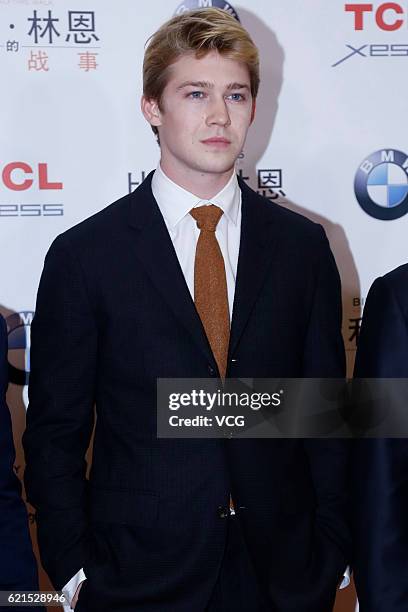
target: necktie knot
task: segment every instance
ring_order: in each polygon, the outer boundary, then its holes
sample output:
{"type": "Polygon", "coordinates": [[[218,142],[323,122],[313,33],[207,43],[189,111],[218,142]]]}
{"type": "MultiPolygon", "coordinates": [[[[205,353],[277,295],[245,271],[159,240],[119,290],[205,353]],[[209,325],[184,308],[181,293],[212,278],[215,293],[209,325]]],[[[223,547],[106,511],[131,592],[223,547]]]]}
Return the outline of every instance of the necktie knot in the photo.
{"type": "Polygon", "coordinates": [[[217,206],[210,204],[212,205],[205,205],[193,208],[190,213],[195,220],[196,220],[197,226],[200,230],[215,232],[217,225],[219,220],[223,214],[222,209],[217,206]]]}

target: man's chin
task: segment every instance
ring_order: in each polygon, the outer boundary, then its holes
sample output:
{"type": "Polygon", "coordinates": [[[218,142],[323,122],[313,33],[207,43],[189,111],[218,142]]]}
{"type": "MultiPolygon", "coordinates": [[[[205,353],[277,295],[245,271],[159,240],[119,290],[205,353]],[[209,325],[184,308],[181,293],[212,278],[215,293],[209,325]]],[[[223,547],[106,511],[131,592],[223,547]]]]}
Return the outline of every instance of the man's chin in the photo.
{"type": "Polygon", "coordinates": [[[220,160],[222,159],[208,161],[208,164],[203,160],[197,165],[199,170],[204,173],[209,174],[224,174],[231,171],[235,164],[236,158],[230,159],[220,160]]]}

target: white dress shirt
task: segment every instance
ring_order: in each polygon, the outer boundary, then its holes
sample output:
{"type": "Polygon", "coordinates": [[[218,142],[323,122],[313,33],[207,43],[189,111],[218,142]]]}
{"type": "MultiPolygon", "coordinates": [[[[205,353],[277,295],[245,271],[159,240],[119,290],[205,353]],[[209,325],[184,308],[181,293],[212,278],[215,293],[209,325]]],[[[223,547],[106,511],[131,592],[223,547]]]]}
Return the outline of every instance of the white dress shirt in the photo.
{"type": "MultiPolygon", "coordinates": [[[[191,209],[199,206],[214,204],[223,210],[223,214],[218,222],[215,233],[224,261],[227,285],[230,320],[231,324],[239,251],[241,227],[241,190],[238,183],[236,172],[232,172],[230,179],[223,189],[210,199],[202,199],[181,187],[171,180],[163,171],[159,163],[154,173],[151,185],[153,194],[163,217],[171,239],[187,285],[194,301],[194,267],[196,247],[200,231],[195,220],[189,213],[191,209]]],[[[62,589],[71,602],[78,586],[86,577],[82,568],[62,589]]],[[[347,586],[350,582],[349,574],[347,569],[340,588],[347,586]]],[[[64,611],[69,612],[71,606],[64,606],[64,611]]]]}
{"type": "Polygon", "coordinates": [[[191,209],[199,206],[214,204],[223,210],[223,214],[218,222],[215,233],[224,261],[226,275],[230,318],[231,322],[240,241],[241,223],[241,192],[235,171],[233,171],[229,181],[222,190],[210,199],[202,199],[179,186],[166,176],[159,164],[152,178],[152,191],[163,217],[177,255],[184,276],[191,295],[194,301],[194,267],[196,247],[200,231],[195,220],[189,213],[191,209]]]}

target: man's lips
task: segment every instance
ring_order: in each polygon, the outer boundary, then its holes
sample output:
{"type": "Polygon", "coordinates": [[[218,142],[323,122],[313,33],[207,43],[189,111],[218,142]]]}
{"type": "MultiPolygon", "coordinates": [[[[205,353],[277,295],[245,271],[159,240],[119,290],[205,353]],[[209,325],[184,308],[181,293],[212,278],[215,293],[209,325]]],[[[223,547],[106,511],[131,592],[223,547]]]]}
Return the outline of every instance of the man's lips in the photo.
{"type": "Polygon", "coordinates": [[[224,146],[231,144],[231,143],[228,139],[220,137],[214,137],[206,139],[201,141],[205,144],[221,145],[225,145],[224,146]]]}

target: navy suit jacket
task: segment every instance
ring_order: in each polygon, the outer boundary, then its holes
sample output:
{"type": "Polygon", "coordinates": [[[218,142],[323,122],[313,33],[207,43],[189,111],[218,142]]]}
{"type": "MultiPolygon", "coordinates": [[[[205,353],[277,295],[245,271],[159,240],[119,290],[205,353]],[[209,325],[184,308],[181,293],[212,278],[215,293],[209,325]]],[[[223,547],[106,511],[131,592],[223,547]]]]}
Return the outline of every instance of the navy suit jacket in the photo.
{"type": "MultiPolygon", "coordinates": [[[[362,440],[355,443],[353,473],[354,493],[352,497],[355,552],[353,566],[361,612],[405,612],[408,608],[408,439],[380,439],[376,440],[362,440]]],[[[408,378],[408,265],[403,265],[375,281],[370,289],[365,306],[356,359],[354,376],[362,378],[408,378]]]]}
{"type": "Polygon", "coordinates": [[[28,527],[27,513],[21,497],[21,485],[13,470],[15,456],[10,415],[6,402],[5,395],[8,381],[7,368],[7,331],[4,319],[0,315],[0,590],[37,590],[38,586],[36,562],[32,550],[28,527]]]}
{"type": "MultiPolygon", "coordinates": [[[[337,585],[349,559],[349,532],[346,518],[348,445],[343,440],[292,440],[156,439],[156,378],[218,378],[217,366],[161,214],[151,190],[151,175],[132,193],[58,237],[47,254],[32,325],[30,401],[24,444],[27,458],[26,485],[30,501],[36,508],[42,561],[55,586],[61,587],[83,566],[88,578],[80,594],[79,608],[147,612],[188,612],[205,609],[216,581],[226,541],[228,522],[218,508],[228,506],[230,491],[237,508],[237,518],[243,530],[262,591],[275,612],[326,612],[331,609],[337,585]],[[94,424],[94,402],[97,415],[90,480],[86,481],[84,456],[94,424]]],[[[242,195],[241,238],[231,330],[227,377],[344,377],[345,361],[341,330],[341,303],[339,275],[322,227],[259,196],[240,180],[242,195]]]]}

